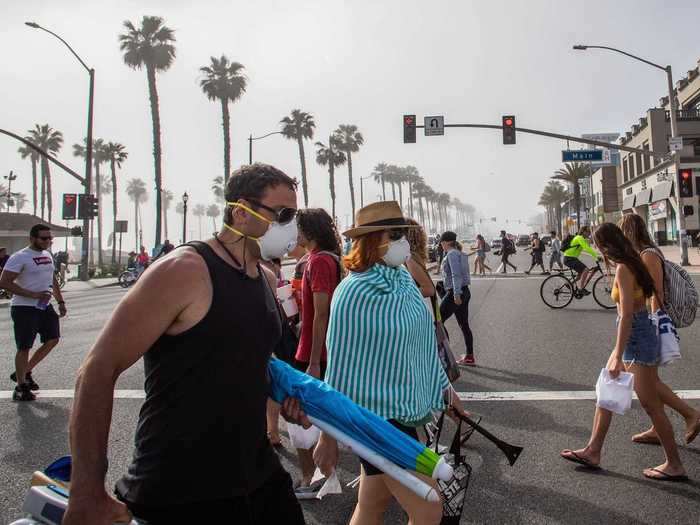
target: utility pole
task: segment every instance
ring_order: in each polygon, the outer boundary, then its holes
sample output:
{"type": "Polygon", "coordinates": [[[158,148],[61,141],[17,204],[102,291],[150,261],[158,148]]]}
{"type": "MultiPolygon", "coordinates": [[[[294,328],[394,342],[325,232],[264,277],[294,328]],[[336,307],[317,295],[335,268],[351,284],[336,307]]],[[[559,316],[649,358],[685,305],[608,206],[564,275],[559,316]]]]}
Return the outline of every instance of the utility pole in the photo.
{"type": "Polygon", "coordinates": [[[8,213],[10,212],[12,203],[12,197],[11,186],[13,181],[17,179],[17,175],[14,174],[12,169],[8,175],[3,177],[8,181],[7,198],[7,209],[8,213]]]}

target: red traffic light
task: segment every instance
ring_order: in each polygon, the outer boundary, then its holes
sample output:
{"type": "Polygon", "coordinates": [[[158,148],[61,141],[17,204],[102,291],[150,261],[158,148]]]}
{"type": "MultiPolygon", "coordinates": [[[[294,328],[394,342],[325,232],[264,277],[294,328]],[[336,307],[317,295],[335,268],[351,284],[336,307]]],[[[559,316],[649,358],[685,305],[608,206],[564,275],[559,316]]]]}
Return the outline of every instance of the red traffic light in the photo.
{"type": "Polygon", "coordinates": [[[689,180],[690,179],[692,174],[691,170],[687,169],[683,169],[685,170],[681,170],[680,174],[682,179],[687,180],[689,180]]]}
{"type": "Polygon", "coordinates": [[[509,118],[508,118],[504,120],[504,124],[507,126],[512,126],[513,124],[513,120],[509,118]]]}
{"type": "Polygon", "coordinates": [[[409,126],[414,125],[415,119],[415,117],[411,116],[406,116],[405,115],[404,120],[405,125],[409,126]]]}

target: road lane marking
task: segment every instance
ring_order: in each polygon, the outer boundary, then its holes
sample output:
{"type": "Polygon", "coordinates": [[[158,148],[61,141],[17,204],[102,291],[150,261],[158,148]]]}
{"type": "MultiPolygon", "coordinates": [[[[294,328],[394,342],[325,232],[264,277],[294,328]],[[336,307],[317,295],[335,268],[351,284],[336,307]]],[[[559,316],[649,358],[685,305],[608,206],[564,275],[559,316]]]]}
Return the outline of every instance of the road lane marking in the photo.
{"type": "MultiPolygon", "coordinates": [[[[483,401],[567,401],[596,400],[595,391],[514,391],[512,392],[458,392],[460,399],[464,401],[476,402],[483,401]]],[[[74,390],[42,390],[37,393],[37,398],[48,399],[72,399],[74,395],[74,390]]],[[[114,399],[145,399],[145,394],[143,390],[129,390],[117,389],[114,395],[114,399]]],[[[682,399],[700,399],[700,390],[679,390],[675,393],[682,399]]],[[[0,399],[11,399],[13,390],[8,391],[0,391],[0,399]]]]}

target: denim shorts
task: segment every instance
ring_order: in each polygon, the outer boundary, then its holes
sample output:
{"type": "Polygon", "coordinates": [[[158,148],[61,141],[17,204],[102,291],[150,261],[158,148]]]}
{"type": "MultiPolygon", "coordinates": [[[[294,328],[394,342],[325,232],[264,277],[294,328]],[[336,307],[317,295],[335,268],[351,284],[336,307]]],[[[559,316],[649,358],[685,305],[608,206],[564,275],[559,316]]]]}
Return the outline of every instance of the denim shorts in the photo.
{"type": "Polygon", "coordinates": [[[623,362],[627,364],[636,364],[646,366],[658,366],[660,362],[660,348],[656,326],[652,321],[647,311],[641,311],[634,314],[631,332],[623,353],[623,362]]]}

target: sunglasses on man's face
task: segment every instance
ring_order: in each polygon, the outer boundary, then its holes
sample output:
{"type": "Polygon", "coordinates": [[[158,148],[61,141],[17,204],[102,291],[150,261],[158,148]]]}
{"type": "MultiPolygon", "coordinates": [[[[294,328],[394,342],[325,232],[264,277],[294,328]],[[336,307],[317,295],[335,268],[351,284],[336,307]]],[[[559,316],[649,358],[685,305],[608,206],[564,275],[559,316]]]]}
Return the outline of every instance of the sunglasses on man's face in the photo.
{"type": "Polygon", "coordinates": [[[389,237],[390,241],[397,241],[404,237],[405,235],[405,230],[399,229],[392,229],[394,230],[389,230],[389,237]]]}
{"type": "Polygon", "coordinates": [[[51,236],[39,236],[38,239],[42,241],[49,241],[53,240],[53,237],[51,236]]]}
{"type": "Polygon", "coordinates": [[[257,200],[243,197],[248,201],[252,203],[256,207],[264,209],[271,213],[275,216],[275,221],[283,225],[288,223],[295,219],[297,213],[297,209],[293,208],[285,207],[277,210],[266,205],[257,200]]]}

